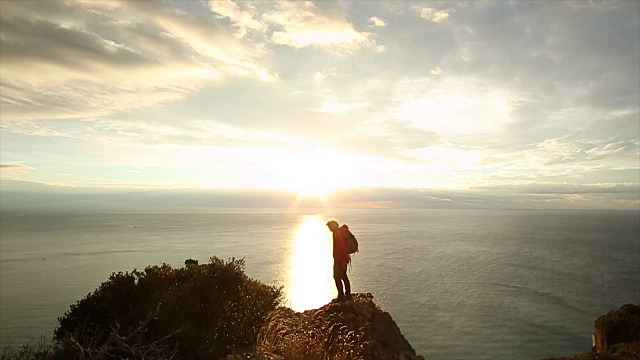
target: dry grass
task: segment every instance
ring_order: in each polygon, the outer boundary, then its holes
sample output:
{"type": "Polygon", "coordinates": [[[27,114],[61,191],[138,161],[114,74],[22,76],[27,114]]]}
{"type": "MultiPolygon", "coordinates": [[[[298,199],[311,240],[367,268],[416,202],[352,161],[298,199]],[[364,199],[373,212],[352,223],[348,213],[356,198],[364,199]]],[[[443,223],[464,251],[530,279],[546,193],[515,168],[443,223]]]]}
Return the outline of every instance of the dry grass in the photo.
{"type": "Polygon", "coordinates": [[[288,308],[280,308],[269,315],[258,335],[256,350],[258,354],[276,354],[287,360],[337,360],[385,358],[392,359],[416,359],[415,352],[402,336],[389,314],[384,312],[375,305],[370,294],[354,294],[354,300],[347,302],[332,302],[319,309],[298,313],[288,308]],[[390,343],[381,344],[390,338],[390,343]]]}
{"type": "Polygon", "coordinates": [[[9,339],[2,348],[0,355],[0,360],[46,360],[53,359],[54,350],[54,346],[51,341],[47,339],[45,335],[42,335],[35,343],[33,340],[26,344],[16,346],[12,344],[11,340],[9,339]]]}
{"type": "Polygon", "coordinates": [[[323,360],[328,359],[345,360],[358,358],[361,352],[360,339],[356,332],[347,325],[341,322],[325,321],[324,316],[314,316],[308,313],[296,313],[286,308],[280,308],[268,318],[266,326],[261,330],[257,340],[259,353],[264,352],[280,354],[286,360],[323,360]]]}

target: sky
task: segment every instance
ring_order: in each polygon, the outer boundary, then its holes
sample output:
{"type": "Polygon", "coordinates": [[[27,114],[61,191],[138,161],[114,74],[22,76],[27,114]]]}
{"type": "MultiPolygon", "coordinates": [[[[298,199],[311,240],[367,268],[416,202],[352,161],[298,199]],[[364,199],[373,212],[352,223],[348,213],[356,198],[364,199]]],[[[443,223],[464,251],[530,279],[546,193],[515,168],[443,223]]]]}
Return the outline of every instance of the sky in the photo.
{"type": "Polygon", "coordinates": [[[640,209],[640,1],[297,1],[43,1],[0,1],[0,202],[42,201],[26,194],[55,194],[61,198],[106,194],[155,194],[165,201],[188,194],[203,206],[217,198],[241,194],[245,205],[260,197],[266,204],[271,193],[290,192],[302,197],[321,197],[348,207],[456,207],[586,209],[640,209]]]}

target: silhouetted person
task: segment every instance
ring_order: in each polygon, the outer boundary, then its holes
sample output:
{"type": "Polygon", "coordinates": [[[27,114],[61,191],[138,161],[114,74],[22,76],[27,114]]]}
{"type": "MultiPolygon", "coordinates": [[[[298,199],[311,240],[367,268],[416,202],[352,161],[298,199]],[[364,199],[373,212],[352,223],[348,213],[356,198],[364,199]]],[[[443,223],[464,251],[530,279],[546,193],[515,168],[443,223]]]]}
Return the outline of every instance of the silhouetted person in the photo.
{"type": "Polygon", "coordinates": [[[333,275],[338,293],[337,301],[343,301],[347,299],[351,299],[351,295],[350,282],[347,275],[347,268],[350,258],[348,254],[344,238],[339,228],[339,224],[335,220],[331,220],[326,224],[333,234],[333,257],[334,261],[333,268],[333,275]],[[343,282],[344,284],[344,290],[343,287],[343,282]]]}

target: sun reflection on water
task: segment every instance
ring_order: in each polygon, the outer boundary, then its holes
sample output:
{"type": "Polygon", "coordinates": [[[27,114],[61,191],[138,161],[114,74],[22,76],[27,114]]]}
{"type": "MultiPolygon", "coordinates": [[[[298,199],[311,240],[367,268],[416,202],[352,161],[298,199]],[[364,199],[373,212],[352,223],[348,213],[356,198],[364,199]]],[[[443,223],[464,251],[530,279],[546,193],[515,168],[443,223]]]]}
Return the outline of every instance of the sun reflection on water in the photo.
{"type": "Polygon", "coordinates": [[[317,215],[306,217],[299,227],[292,245],[292,252],[288,277],[287,297],[292,309],[296,311],[301,311],[318,308],[330,301],[336,292],[332,274],[332,262],[331,235],[323,220],[317,215]]]}

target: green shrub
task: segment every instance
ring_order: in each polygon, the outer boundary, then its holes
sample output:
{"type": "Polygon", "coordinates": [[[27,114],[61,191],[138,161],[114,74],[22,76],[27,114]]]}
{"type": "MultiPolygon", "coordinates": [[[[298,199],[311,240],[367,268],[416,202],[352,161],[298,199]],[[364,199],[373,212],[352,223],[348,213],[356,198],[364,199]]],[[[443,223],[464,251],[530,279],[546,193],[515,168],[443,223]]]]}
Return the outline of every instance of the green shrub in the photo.
{"type": "MultiPolygon", "coordinates": [[[[97,289],[75,304],[59,320],[59,324],[54,333],[54,340],[59,344],[66,343],[65,351],[70,351],[73,347],[95,352],[107,343],[125,343],[135,347],[153,343],[153,349],[163,348],[166,352],[175,351],[176,358],[201,359],[217,359],[236,350],[240,351],[253,348],[257,333],[266,315],[280,304],[282,299],[282,289],[274,286],[268,286],[247,276],[244,272],[244,260],[231,259],[227,262],[212,256],[210,263],[199,265],[197,261],[190,259],[185,262],[185,268],[174,269],[166,264],[146,267],[144,271],[121,272],[115,273],[97,289]]],[[[112,346],[109,353],[118,357],[117,351],[123,351],[122,346],[112,346]]],[[[76,357],[83,356],[76,349],[76,357]]]]}

